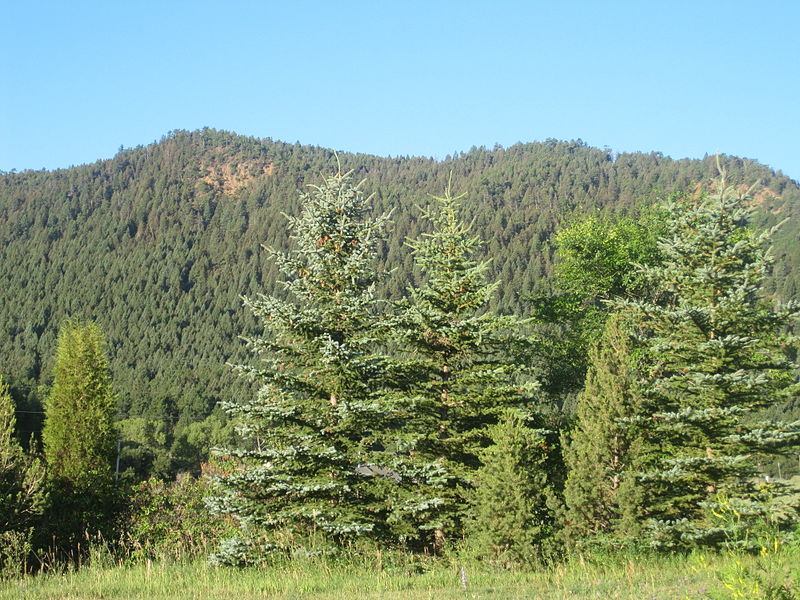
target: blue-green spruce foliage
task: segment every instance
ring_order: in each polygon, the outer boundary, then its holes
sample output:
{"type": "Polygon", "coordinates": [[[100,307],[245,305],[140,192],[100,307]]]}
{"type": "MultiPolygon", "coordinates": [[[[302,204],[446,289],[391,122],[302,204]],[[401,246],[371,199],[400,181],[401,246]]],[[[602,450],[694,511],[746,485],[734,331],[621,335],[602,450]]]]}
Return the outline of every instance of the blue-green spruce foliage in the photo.
{"type": "Polygon", "coordinates": [[[268,248],[283,277],[281,293],[248,298],[244,301],[264,327],[264,334],[247,342],[259,361],[239,370],[262,385],[256,396],[226,406],[246,444],[227,452],[227,474],[219,479],[219,493],[212,501],[213,510],[232,516],[238,524],[238,534],[224,542],[213,560],[230,564],[252,564],[262,561],[270,552],[282,549],[320,547],[326,550],[360,536],[380,536],[385,522],[383,488],[393,482],[382,475],[376,440],[387,414],[380,400],[385,362],[377,350],[385,325],[374,289],[379,276],[376,259],[379,245],[384,239],[387,216],[370,217],[369,200],[341,171],[302,195],[302,214],[289,219],[293,248],[285,253],[268,248]]]}
{"type": "Polygon", "coordinates": [[[444,197],[434,199],[434,205],[423,213],[432,230],[410,243],[416,266],[424,277],[422,284],[408,290],[408,296],[401,308],[401,324],[394,339],[407,358],[409,383],[396,404],[395,414],[402,425],[389,431],[387,446],[395,458],[394,468],[402,477],[394,491],[389,520],[395,535],[408,543],[435,550],[462,537],[465,514],[475,474],[482,464],[482,451],[493,443],[490,430],[509,406],[529,408],[537,386],[530,372],[533,340],[523,335],[526,323],[512,316],[500,316],[488,307],[500,283],[487,282],[488,262],[475,258],[483,242],[460,217],[460,197],[453,197],[448,189],[444,197]]]}
{"type": "Polygon", "coordinates": [[[787,334],[799,311],[795,303],[777,308],[760,294],[774,259],[766,248],[771,232],[756,234],[748,226],[753,203],[749,195],[727,184],[723,173],[708,195],[676,201],[668,207],[672,217],[660,245],[664,263],[642,269],[659,294],[653,299],[617,303],[619,309],[632,312],[640,331],[641,411],[628,420],[628,425],[638,431],[644,442],[636,478],[643,492],[642,505],[650,542],[654,547],[673,548],[748,542],[748,525],[767,515],[763,485],[758,486],[757,464],[766,455],[779,453],[800,440],[800,423],[764,422],[760,417],[762,410],[778,403],[794,388],[796,366],[786,353],[794,338],[787,334]],[[720,508],[733,506],[740,517],[734,526],[719,518],[720,508]]]}

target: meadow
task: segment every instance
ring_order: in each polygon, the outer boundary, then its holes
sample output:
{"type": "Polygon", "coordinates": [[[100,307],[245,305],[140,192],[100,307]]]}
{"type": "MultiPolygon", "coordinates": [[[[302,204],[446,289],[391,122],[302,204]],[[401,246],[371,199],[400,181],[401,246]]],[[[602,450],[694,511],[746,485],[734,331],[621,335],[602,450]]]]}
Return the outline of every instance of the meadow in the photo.
{"type": "Polygon", "coordinates": [[[522,599],[575,600],[604,598],[660,600],[733,599],[755,599],[790,600],[800,597],[800,551],[796,548],[763,549],[760,556],[707,553],[637,558],[609,557],[589,560],[578,557],[568,563],[537,570],[505,569],[467,561],[387,556],[382,552],[341,560],[301,559],[268,567],[238,569],[213,567],[201,560],[175,563],[147,561],[132,565],[114,561],[110,556],[95,552],[89,563],[77,568],[7,581],[0,585],[0,600],[31,600],[126,599],[180,600],[193,598],[250,600],[263,599],[368,600],[522,599]]]}

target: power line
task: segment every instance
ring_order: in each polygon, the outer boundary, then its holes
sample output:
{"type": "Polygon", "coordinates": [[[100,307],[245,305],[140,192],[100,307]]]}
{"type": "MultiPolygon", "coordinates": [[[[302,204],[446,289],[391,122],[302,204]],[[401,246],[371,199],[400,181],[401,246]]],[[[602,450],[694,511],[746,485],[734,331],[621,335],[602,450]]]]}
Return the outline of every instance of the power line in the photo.
{"type": "MultiPolygon", "coordinates": [[[[181,415],[164,415],[160,417],[149,417],[137,415],[129,416],[125,420],[129,419],[138,418],[154,421],[171,421],[176,422],[181,419],[181,415]]],[[[46,414],[46,411],[37,411],[15,410],[14,412],[17,414],[46,414]]]]}

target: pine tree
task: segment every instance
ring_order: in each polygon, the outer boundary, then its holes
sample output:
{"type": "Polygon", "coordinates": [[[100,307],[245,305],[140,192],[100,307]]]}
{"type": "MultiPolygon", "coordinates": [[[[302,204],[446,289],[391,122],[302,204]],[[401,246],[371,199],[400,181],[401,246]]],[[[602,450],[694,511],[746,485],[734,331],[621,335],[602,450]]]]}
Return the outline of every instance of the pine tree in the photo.
{"type": "MultiPolygon", "coordinates": [[[[15,406],[8,386],[0,376],[0,476],[3,482],[0,486],[0,491],[5,490],[11,487],[10,482],[16,480],[16,472],[23,453],[22,447],[17,440],[15,431],[16,425],[15,406]]],[[[4,496],[2,516],[9,514],[11,509],[4,496]]]]}
{"type": "Polygon", "coordinates": [[[117,436],[113,421],[115,405],[103,334],[96,323],[69,321],[61,328],[58,339],[52,389],[45,402],[45,418],[42,436],[48,483],[48,497],[45,518],[51,523],[45,538],[56,537],[59,548],[66,551],[74,549],[86,533],[111,532],[115,507],[115,496],[113,464],[117,436]]]}
{"type": "Polygon", "coordinates": [[[563,495],[566,505],[565,534],[571,545],[588,545],[604,542],[618,543],[635,527],[638,502],[630,502],[635,492],[636,481],[631,473],[637,464],[637,452],[640,442],[631,420],[640,415],[642,401],[633,349],[631,325],[622,313],[609,316],[601,337],[589,352],[589,366],[585,387],[579,396],[575,424],[564,454],[564,461],[568,472],[563,495]]]}
{"type": "Polygon", "coordinates": [[[7,385],[0,376],[0,580],[8,575],[17,575],[24,569],[25,561],[31,549],[32,533],[41,511],[41,494],[43,471],[38,460],[26,455],[16,438],[15,427],[15,406],[7,385]]]}
{"type": "Polygon", "coordinates": [[[511,564],[540,563],[554,557],[556,524],[554,505],[555,492],[551,476],[553,448],[551,431],[538,428],[524,415],[510,410],[491,430],[493,444],[481,453],[483,465],[473,476],[473,491],[469,496],[466,530],[469,547],[492,560],[511,564]]]}
{"type": "Polygon", "coordinates": [[[49,478],[68,482],[77,488],[89,490],[95,485],[105,483],[113,477],[112,468],[117,438],[113,422],[115,403],[112,389],[104,338],[97,324],[70,321],[59,331],[52,389],[45,403],[45,418],[42,437],[49,478]]]}
{"type": "Polygon", "coordinates": [[[409,354],[410,384],[396,406],[401,425],[389,432],[391,439],[385,444],[396,456],[395,470],[402,475],[389,519],[395,531],[402,539],[431,549],[461,536],[466,499],[475,473],[482,465],[481,452],[492,443],[490,429],[507,407],[528,403],[536,386],[528,373],[533,343],[520,333],[526,325],[515,318],[500,316],[487,308],[499,284],[486,282],[488,261],[478,262],[474,257],[482,242],[458,216],[459,198],[452,197],[449,188],[443,198],[435,198],[436,206],[424,213],[434,230],[410,244],[417,267],[425,279],[421,287],[409,289],[409,297],[403,308],[402,325],[396,332],[397,345],[409,354]]]}
{"type": "Polygon", "coordinates": [[[376,436],[386,416],[380,400],[385,362],[376,349],[387,323],[373,289],[379,276],[376,266],[377,250],[384,237],[387,216],[369,217],[369,199],[340,172],[302,195],[302,215],[289,219],[293,247],[287,254],[268,249],[284,277],[284,294],[245,299],[247,305],[264,326],[264,334],[247,342],[261,363],[240,370],[262,384],[256,398],[226,406],[249,445],[230,451],[231,472],[218,481],[220,493],[211,503],[214,510],[233,516],[239,523],[238,535],[224,542],[213,559],[226,564],[258,563],[271,551],[320,543],[324,549],[361,536],[380,535],[384,516],[382,487],[390,484],[388,475],[376,461],[376,436]]]}
{"type": "Polygon", "coordinates": [[[758,517],[765,509],[754,487],[758,457],[777,452],[800,439],[800,423],[758,422],[759,411],[780,402],[794,383],[794,364],[787,356],[788,335],[783,334],[798,315],[796,304],[774,309],[759,293],[773,260],[765,248],[771,232],[757,235],[748,229],[749,196],[726,184],[723,173],[710,196],[670,205],[672,219],[661,247],[665,259],[663,265],[644,269],[645,276],[660,288],[660,301],[621,302],[621,308],[631,311],[643,335],[642,413],[636,425],[643,431],[643,463],[636,475],[644,494],[642,499],[653,545],[664,547],[685,547],[700,544],[717,544],[739,535],[713,516],[717,505],[735,506],[738,514],[758,517]]]}

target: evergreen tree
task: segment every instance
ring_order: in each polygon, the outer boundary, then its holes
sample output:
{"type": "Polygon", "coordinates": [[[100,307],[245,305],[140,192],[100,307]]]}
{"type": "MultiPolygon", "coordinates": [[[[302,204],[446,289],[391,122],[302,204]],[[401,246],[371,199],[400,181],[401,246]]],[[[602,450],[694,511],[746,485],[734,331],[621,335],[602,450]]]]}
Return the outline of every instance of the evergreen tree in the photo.
{"type": "Polygon", "coordinates": [[[660,288],[660,302],[644,301],[621,303],[638,321],[643,343],[642,412],[637,424],[643,433],[643,464],[637,471],[653,545],[675,547],[720,543],[740,534],[713,517],[717,503],[734,506],[740,515],[756,517],[765,511],[754,486],[758,457],[777,452],[800,439],[800,423],[759,422],[759,412],[781,401],[794,383],[794,364],[787,356],[788,337],[784,333],[797,316],[797,306],[774,309],[759,293],[773,261],[765,248],[770,232],[756,235],[747,228],[750,211],[748,195],[727,184],[723,173],[710,196],[679,202],[669,207],[672,217],[661,247],[665,260],[662,266],[644,268],[645,276],[660,288]]]}
{"type": "MultiPolygon", "coordinates": [[[[279,272],[260,249],[261,242],[286,250],[288,242],[281,212],[296,214],[296,187],[330,163],[329,149],[261,140],[208,129],[194,132],[176,131],[155,144],[124,150],[111,159],[54,172],[34,171],[0,174],[0,345],[0,372],[14,375],[14,390],[37,389],[51,374],[58,325],[71,315],[102,319],[104,330],[115,349],[111,362],[120,417],[164,419],[167,437],[178,437],[189,422],[202,420],[219,401],[239,398],[243,386],[223,364],[244,362],[245,351],[236,334],[253,336],[258,330],[254,316],[235,309],[240,297],[271,289],[279,272]]],[[[445,188],[448,172],[454,172],[454,184],[468,193],[464,208],[487,243],[482,252],[492,257],[487,276],[503,281],[488,306],[504,314],[530,312],[526,298],[549,288],[553,268],[552,235],[557,226],[582,214],[628,214],[657,194],[683,189],[713,172],[713,159],[676,161],[656,154],[612,154],[580,143],[551,141],[490,150],[478,148],[442,161],[419,158],[384,158],[359,154],[341,155],[344,168],[370,173],[363,192],[379,190],[374,199],[376,213],[393,208],[393,231],[381,253],[386,269],[397,274],[378,286],[377,295],[401,298],[407,285],[420,281],[403,241],[417,237],[425,225],[406,198],[427,196],[445,188]]],[[[756,222],[773,223],[800,207],[800,188],[790,179],[750,160],[731,160],[732,178],[761,181],[768,187],[760,195],[756,222]]],[[[584,333],[568,315],[549,330],[552,375],[543,382],[549,392],[580,390],[588,347],[562,343],[562,330],[581,343],[584,333]]],[[[775,238],[778,267],[769,285],[789,299],[799,286],[800,260],[797,242],[800,220],[793,220],[775,238]]],[[[576,234],[576,256],[593,268],[597,240],[604,257],[604,236],[591,236],[584,245],[576,234]]],[[[38,398],[14,395],[25,409],[41,410],[38,398]]],[[[164,473],[171,472],[167,447],[153,464],[164,473]]],[[[26,430],[42,427],[33,414],[18,415],[26,430]]]]}
{"type": "Polygon", "coordinates": [[[51,524],[46,537],[55,537],[61,550],[74,549],[86,533],[109,532],[112,526],[115,498],[113,463],[117,436],[113,421],[115,405],[104,338],[96,323],[69,321],[61,328],[58,339],[52,389],[45,403],[45,419],[42,435],[48,482],[48,499],[45,517],[51,524]]]}
{"type": "Polygon", "coordinates": [[[61,328],[58,340],[52,389],[45,403],[45,420],[42,437],[49,478],[67,481],[77,487],[89,490],[94,484],[106,482],[112,478],[112,465],[115,454],[116,436],[113,420],[115,406],[104,339],[99,327],[94,323],[71,322],[61,328]]]}
{"type": "Polygon", "coordinates": [[[564,493],[565,509],[565,535],[571,545],[585,545],[616,541],[635,530],[639,503],[635,501],[636,483],[631,473],[636,464],[640,441],[630,419],[640,416],[642,402],[633,350],[631,325],[621,313],[610,315],[600,338],[590,351],[586,384],[578,399],[575,425],[564,453],[564,460],[567,471],[564,493]]]}
{"type": "MultiPolygon", "coordinates": [[[[16,437],[15,426],[16,428],[15,406],[8,386],[0,376],[0,474],[1,480],[0,491],[4,491],[13,487],[18,478],[18,470],[23,451],[16,437]]],[[[2,511],[0,515],[4,529],[6,525],[6,520],[11,513],[14,503],[9,496],[2,496],[2,511]]]]}
{"type": "Polygon", "coordinates": [[[263,324],[264,334],[247,342],[259,357],[260,365],[240,369],[262,384],[256,398],[226,406],[248,444],[229,453],[234,465],[230,473],[219,480],[220,493],[212,502],[213,509],[233,516],[239,523],[238,535],[224,542],[213,560],[230,564],[257,563],[274,549],[313,544],[315,535],[324,547],[360,536],[380,534],[384,517],[381,486],[389,485],[376,461],[376,438],[386,414],[379,400],[385,362],[376,351],[385,324],[374,289],[379,276],[376,266],[377,250],[384,237],[387,217],[370,218],[369,199],[340,172],[300,196],[303,206],[301,216],[289,219],[294,247],[287,253],[269,249],[284,278],[285,298],[274,295],[246,299],[246,304],[263,324]]]}
{"type": "Polygon", "coordinates": [[[411,243],[416,265],[425,279],[419,288],[411,288],[403,309],[402,326],[396,331],[398,345],[410,354],[410,385],[396,406],[401,425],[391,431],[387,446],[397,457],[395,468],[402,476],[401,484],[396,487],[390,522],[400,537],[429,548],[439,548],[448,538],[452,541],[461,534],[466,500],[475,472],[482,466],[481,451],[491,444],[490,428],[506,408],[528,402],[536,386],[530,377],[525,381],[532,353],[533,342],[520,334],[526,325],[517,318],[500,316],[487,308],[499,284],[486,282],[487,262],[478,262],[474,256],[482,242],[458,216],[459,198],[452,197],[448,188],[444,198],[435,198],[436,206],[424,214],[434,227],[432,232],[411,243]]]}
{"type": "Polygon", "coordinates": [[[38,461],[26,455],[16,438],[15,429],[15,407],[7,385],[0,376],[0,580],[8,575],[18,575],[24,567],[27,556],[31,549],[31,542],[33,531],[41,511],[41,494],[43,471],[38,461]]]}
{"type": "Polygon", "coordinates": [[[474,490],[469,496],[466,531],[469,546],[485,557],[505,563],[540,563],[554,557],[556,525],[554,506],[555,493],[551,476],[553,445],[548,439],[553,432],[532,427],[529,418],[510,410],[499,423],[491,428],[493,444],[481,453],[483,465],[475,474],[473,480],[474,490]]]}

